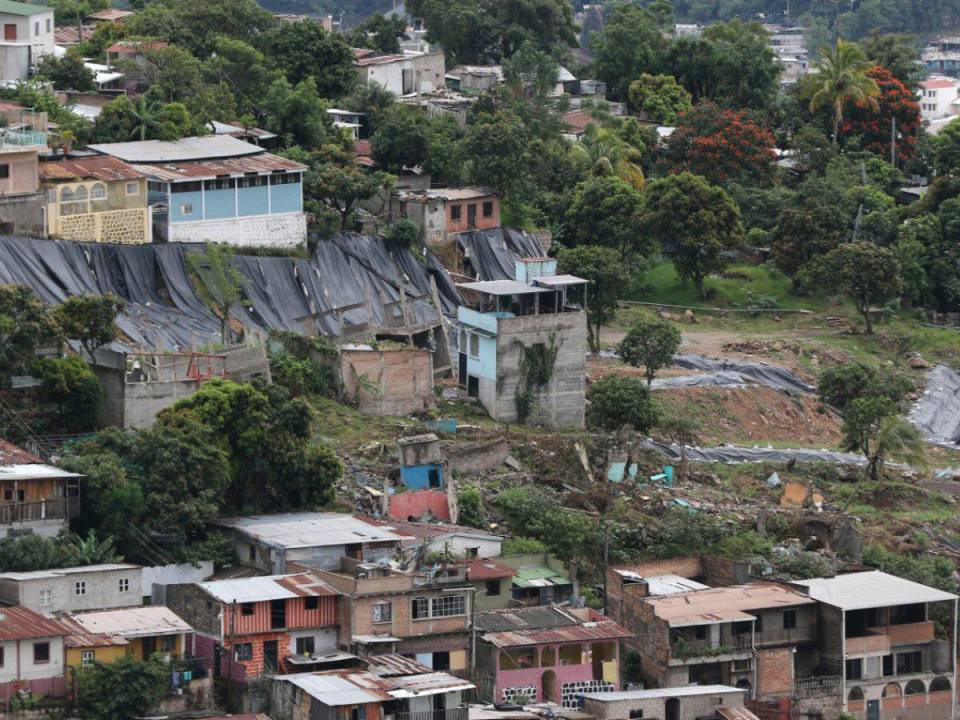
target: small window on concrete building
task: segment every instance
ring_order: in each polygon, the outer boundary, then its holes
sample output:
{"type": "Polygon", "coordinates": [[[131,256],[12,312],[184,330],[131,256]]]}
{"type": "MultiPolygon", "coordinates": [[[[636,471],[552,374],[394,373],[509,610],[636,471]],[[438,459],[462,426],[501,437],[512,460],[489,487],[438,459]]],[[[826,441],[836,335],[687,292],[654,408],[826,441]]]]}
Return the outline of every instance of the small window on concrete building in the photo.
{"type": "Polygon", "coordinates": [[[4,652],[4,648],[0,646],[0,667],[3,667],[5,662],[4,652]]]}
{"type": "Polygon", "coordinates": [[[642,720],[644,717],[644,711],[641,709],[631,709],[629,712],[629,720],[642,720]]]}
{"type": "Polygon", "coordinates": [[[44,664],[50,662],[50,642],[35,642],[33,645],[33,660],[34,664],[44,664]]]}
{"type": "Polygon", "coordinates": [[[700,625],[702,626],[694,626],[694,637],[699,640],[700,639],[706,639],[708,632],[708,627],[700,625]]]}
{"type": "Polygon", "coordinates": [[[305,598],[305,610],[317,610],[319,606],[319,601],[318,597],[314,596],[310,596],[305,598]]]}
{"type": "Polygon", "coordinates": [[[253,660],[253,648],[252,643],[240,643],[235,646],[235,660],[240,662],[253,660]]]}
{"type": "Polygon", "coordinates": [[[241,603],[241,614],[244,616],[252,616],[254,613],[254,607],[253,603],[241,603]]]}
{"type": "Polygon", "coordinates": [[[492,218],[494,213],[494,203],[491,201],[484,201],[482,205],[482,212],[484,218],[492,218]]]}
{"type": "Polygon", "coordinates": [[[34,31],[35,29],[35,33],[34,33],[36,37],[39,37],[40,33],[40,22],[36,20],[34,31]]]}
{"type": "Polygon", "coordinates": [[[485,585],[485,594],[488,596],[499,596],[501,593],[501,580],[498,579],[494,580],[488,580],[485,585]]]}
{"type": "MultiPolygon", "coordinates": [[[[391,622],[392,618],[392,605],[389,601],[384,603],[378,603],[373,605],[373,623],[384,623],[391,622]]],[[[426,599],[417,599],[421,601],[426,599]]],[[[416,608],[416,600],[415,602],[415,610],[416,608]]]]}
{"type": "Polygon", "coordinates": [[[469,559],[475,559],[479,557],[479,547],[467,547],[465,550],[465,557],[469,559]]]}
{"type": "Polygon", "coordinates": [[[182,215],[193,215],[193,205],[190,203],[185,203],[180,205],[180,211],[182,215]]]}
{"type": "Polygon", "coordinates": [[[912,651],[914,652],[900,653],[896,654],[896,675],[903,675],[923,672],[923,653],[920,651],[912,651]]]}
{"type": "Polygon", "coordinates": [[[126,195],[131,196],[140,194],[140,187],[139,183],[135,182],[128,182],[125,187],[126,189],[126,195]]]}
{"type": "Polygon", "coordinates": [[[7,163],[0,163],[0,179],[5,179],[10,177],[10,165],[7,163]]]}
{"type": "Polygon", "coordinates": [[[107,193],[105,185],[98,183],[93,185],[90,192],[90,196],[91,200],[103,200],[107,198],[107,193]]]}
{"type": "Polygon", "coordinates": [[[796,628],[797,616],[796,610],[785,610],[783,613],[783,628],[787,630],[796,628]]]}
{"type": "Polygon", "coordinates": [[[248,559],[251,561],[256,561],[257,556],[256,547],[255,545],[251,543],[248,549],[248,559]]]}
{"type": "Polygon", "coordinates": [[[75,583],[75,595],[81,596],[86,594],[86,581],[79,581],[75,583]]]}
{"type": "Polygon", "coordinates": [[[88,667],[93,664],[95,657],[95,651],[91,650],[84,650],[81,654],[81,663],[83,667],[88,667]]]}
{"type": "Polygon", "coordinates": [[[431,468],[428,472],[428,484],[431,489],[433,489],[441,487],[441,480],[440,473],[439,469],[435,468],[431,468]]]}
{"type": "Polygon", "coordinates": [[[51,30],[51,21],[48,17],[46,20],[46,33],[50,34],[51,30]]]}
{"type": "Polygon", "coordinates": [[[351,707],[350,716],[350,720],[366,720],[366,707],[362,705],[351,707]]]}
{"type": "Polygon", "coordinates": [[[302,637],[296,639],[296,654],[302,656],[313,656],[315,649],[314,637],[310,637],[302,637]]]}
{"type": "Polygon", "coordinates": [[[470,335],[469,348],[469,354],[471,357],[478,358],[479,356],[479,335],[471,333],[470,335]]]}
{"type": "Polygon", "coordinates": [[[462,206],[459,204],[454,204],[450,206],[450,217],[451,221],[457,222],[461,220],[462,206]]]}
{"type": "Polygon", "coordinates": [[[412,611],[413,619],[425,619],[430,617],[430,598],[420,597],[412,599],[412,611]]]}
{"type": "Polygon", "coordinates": [[[52,605],[52,591],[48,589],[46,590],[41,590],[39,593],[39,605],[44,607],[52,605]]]}
{"type": "Polygon", "coordinates": [[[846,660],[846,678],[849,680],[858,680],[862,679],[862,659],[846,660]]]}
{"type": "Polygon", "coordinates": [[[119,589],[118,587],[120,593],[124,593],[129,592],[130,587],[129,583],[129,579],[125,578],[121,578],[119,581],[119,589]]]}

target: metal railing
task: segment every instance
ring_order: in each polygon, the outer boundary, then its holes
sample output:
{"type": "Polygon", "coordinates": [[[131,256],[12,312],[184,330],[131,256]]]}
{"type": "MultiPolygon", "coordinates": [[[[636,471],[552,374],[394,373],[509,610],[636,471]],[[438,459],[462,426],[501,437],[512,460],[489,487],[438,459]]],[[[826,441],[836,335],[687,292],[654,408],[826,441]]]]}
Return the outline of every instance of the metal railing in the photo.
{"type": "Polygon", "coordinates": [[[468,708],[464,706],[445,710],[425,711],[411,712],[405,713],[401,712],[394,715],[394,720],[468,720],[468,708]]]}
{"type": "Polygon", "coordinates": [[[804,678],[796,680],[794,684],[795,694],[798,697],[812,697],[824,695],[831,695],[839,693],[842,683],[842,676],[815,676],[817,677],[804,678]]]}
{"type": "Polygon", "coordinates": [[[37,502],[11,503],[0,504],[0,524],[7,524],[17,522],[66,519],[71,519],[79,516],[79,498],[73,497],[69,498],[54,498],[37,502]]]}
{"type": "Polygon", "coordinates": [[[0,128],[0,148],[5,147],[20,147],[43,146],[47,146],[47,136],[46,132],[11,130],[4,128],[0,128]]]}

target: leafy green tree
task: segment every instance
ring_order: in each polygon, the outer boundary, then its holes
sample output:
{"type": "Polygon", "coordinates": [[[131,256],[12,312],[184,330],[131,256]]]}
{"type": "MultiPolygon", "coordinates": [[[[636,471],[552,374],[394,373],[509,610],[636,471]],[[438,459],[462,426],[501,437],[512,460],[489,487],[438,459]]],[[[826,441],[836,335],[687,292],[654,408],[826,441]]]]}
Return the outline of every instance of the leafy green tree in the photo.
{"type": "Polygon", "coordinates": [[[903,462],[920,469],[926,469],[925,445],[919,431],[912,425],[898,416],[898,407],[884,397],[857,398],[851,405],[843,426],[843,449],[860,451],[867,459],[865,475],[875,482],[881,478],[886,462],[891,459],[903,462]]]}
{"type": "Polygon", "coordinates": [[[630,107],[640,113],[649,121],[664,125],[671,125],[675,123],[677,116],[692,109],[692,95],[670,75],[653,75],[645,73],[629,85],[628,95],[630,107]]]}
{"type": "Polygon", "coordinates": [[[125,20],[124,26],[130,36],[161,38],[185,49],[198,58],[208,58],[215,50],[217,39],[223,36],[252,43],[262,38],[268,30],[276,25],[275,19],[254,0],[205,0],[199,3],[192,0],[166,0],[162,2],[151,2],[144,10],[125,20]]]}
{"type": "Polygon", "coordinates": [[[116,317],[125,308],[125,301],[113,295],[96,296],[92,295],[69,297],[52,311],[51,316],[65,339],[79,341],[91,363],[95,361],[94,354],[98,348],[114,340],[118,332],[116,317]]]}
{"type": "Polygon", "coordinates": [[[77,565],[92,565],[116,563],[122,561],[122,557],[117,553],[114,543],[114,539],[110,536],[99,538],[94,530],[90,530],[86,537],[70,534],[67,538],[68,551],[77,565]]]}
{"type": "Polygon", "coordinates": [[[590,125],[581,137],[570,149],[570,157],[582,168],[584,173],[596,177],[617,177],[629,184],[632,188],[638,191],[642,190],[646,182],[642,165],[644,161],[643,151],[647,146],[641,136],[636,136],[638,124],[631,118],[619,128],[590,125]]]}
{"type": "Polygon", "coordinates": [[[558,256],[558,267],[561,272],[575,274],[589,281],[586,290],[586,305],[588,332],[588,342],[591,352],[596,353],[600,351],[600,333],[603,326],[609,324],[616,315],[618,300],[629,278],[629,273],[618,251],[611,248],[592,245],[582,245],[572,248],[562,248],[558,256]]]}
{"type": "Polygon", "coordinates": [[[348,94],[356,82],[356,72],[353,66],[354,58],[351,48],[340,34],[327,32],[315,19],[292,23],[279,23],[272,30],[265,34],[261,42],[266,54],[275,67],[286,75],[287,80],[294,86],[312,78],[319,96],[326,98],[337,98],[348,94]]]}
{"type": "Polygon", "coordinates": [[[75,90],[81,92],[92,91],[96,89],[94,72],[84,65],[83,58],[74,52],[67,52],[61,59],[53,55],[42,56],[38,64],[36,74],[50,81],[56,89],[67,90],[75,90]]]}
{"type": "Polygon", "coordinates": [[[954,120],[945,126],[933,139],[934,161],[935,168],[938,175],[948,175],[955,176],[960,175],[960,121],[954,120]]]}
{"type": "Polygon", "coordinates": [[[901,266],[906,295],[915,303],[942,312],[957,312],[960,308],[960,245],[956,242],[960,234],[960,198],[950,198],[941,203],[938,211],[911,220],[899,228],[899,238],[894,249],[901,266]]]}
{"type": "Polygon", "coordinates": [[[309,149],[318,148],[335,136],[332,120],[327,112],[330,103],[320,97],[314,78],[310,77],[294,86],[282,78],[276,79],[270,86],[263,102],[265,127],[283,138],[286,145],[297,145],[309,149]]]}
{"type": "Polygon", "coordinates": [[[592,244],[612,248],[618,252],[621,262],[630,259],[642,265],[653,255],[653,247],[648,236],[637,231],[644,200],[642,194],[626,182],[615,176],[592,177],[577,185],[571,202],[565,216],[561,234],[563,242],[568,246],[588,245],[592,244]]]}
{"type": "Polygon", "coordinates": [[[830,107],[833,117],[833,142],[838,144],[841,124],[844,118],[844,109],[848,104],[863,103],[875,109],[877,108],[876,98],[880,91],[876,82],[866,74],[872,66],[860,47],[853,43],[838,40],[835,46],[823,50],[821,59],[816,65],[817,73],[816,78],[817,90],[810,100],[810,111],[815,112],[824,107],[830,107]]]}
{"type": "Polygon", "coordinates": [[[615,6],[602,31],[593,35],[590,42],[594,57],[594,72],[597,78],[605,82],[610,96],[614,100],[628,100],[630,83],[645,73],[651,73],[659,64],[659,57],[666,44],[656,18],[650,11],[632,3],[623,3],[615,6]]]}
{"type": "Polygon", "coordinates": [[[428,142],[428,122],[424,114],[411,106],[395,104],[386,110],[376,130],[371,137],[373,159],[383,168],[395,174],[401,174],[405,168],[412,169],[420,166],[427,160],[428,142]]]}
{"type": "Polygon", "coordinates": [[[7,537],[0,540],[0,569],[4,572],[27,572],[46,569],[66,567],[71,564],[65,545],[55,539],[31,533],[20,537],[7,537]]]}
{"type": "Polygon", "coordinates": [[[415,223],[405,218],[402,218],[390,224],[384,234],[385,239],[391,244],[396,247],[409,248],[414,247],[420,241],[422,233],[420,227],[415,223]]]}
{"type": "Polygon", "coordinates": [[[465,131],[459,127],[455,119],[450,114],[443,114],[429,120],[427,127],[427,145],[426,156],[421,167],[431,177],[430,181],[455,186],[463,184],[465,159],[463,144],[465,131]]]}
{"type": "Polygon", "coordinates": [[[651,321],[637,320],[630,328],[618,347],[618,354],[625,363],[635,367],[644,366],[648,388],[658,371],[673,364],[673,358],[681,344],[681,333],[671,324],[665,321],[651,321]]]}
{"type": "Polygon", "coordinates": [[[483,497],[479,489],[472,486],[467,486],[460,489],[457,497],[457,501],[459,509],[458,523],[469,527],[480,528],[484,528],[486,524],[483,497]]]}
{"type": "Polygon", "coordinates": [[[492,187],[502,193],[506,204],[513,205],[519,203],[529,179],[530,147],[531,135],[520,118],[512,113],[499,112],[492,116],[487,116],[471,125],[464,141],[465,153],[470,160],[468,176],[471,182],[492,187]]]}
{"type": "Polygon", "coordinates": [[[868,60],[875,64],[886,68],[902,83],[915,91],[923,75],[923,68],[916,60],[921,50],[917,36],[899,33],[885,33],[875,30],[866,38],[859,43],[868,60]]]}
{"type": "Polygon", "coordinates": [[[590,427],[610,431],[616,431],[627,425],[641,433],[646,433],[658,423],[659,409],[651,397],[648,387],[636,378],[614,374],[608,375],[593,383],[589,393],[590,405],[587,415],[587,422],[590,427]]]}
{"type": "Polygon", "coordinates": [[[0,285],[0,383],[5,385],[12,375],[26,370],[34,361],[38,348],[56,341],[58,337],[57,327],[51,320],[44,306],[27,287],[14,285],[0,285]]]}
{"type": "Polygon", "coordinates": [[[394,95],[382,85],[374,81],[371,81],[365,85],[360,84],[356,85],[350,95],[346,97],[343,103],[346,108],[354,112],[364,113],[367,126],[370,132],[375,132],[385,112],[395,101],[394,95]]]}
{"type": "Polygon", "coordinates": [[[57,25],[75,25],[89,15],[101,11],[111,6],[109,0],[51,0],[47,5],[54,10],[54,18],[57,25]]]}
{"type": "Polygon", "coordinates": [[[225,344],[230,310],[241,301],[245,277],[233,263],[234,252],[230,246],[226,245],[208,243],[202,252],[196,251],[187,253],[186,258],[188,267],[199,279],[198,290],[204,301],[220,320],[221,342],[225,344]]]}
{"type": "Polygon", "coordinates": [[[368,18],[347,34],[346,38],[349,45],[355,47],[368,48],[384,54],[399,54],[401,50],[400,41],[408,39],[406,34],[407,20],[404,15],[398,14],[387,17],[378,12],[368,18]]]}
{"type": "Polygon", "coordinates": [[[60,422],[67,433],[79,433],[92,431],[96,427],[99,410],[103,399],[103,390],[96,376],[84,361],[77,356],[62,358],[42,358],[33,365],[32,373],[43,382],[40,391],[44,399],[57,405],[60,422]]]}
{"type": "Polygon", "coordinates": [[[706,28],[700,38],[711,45],[713,89],[712,99],[732,108],[765,111],[769,109],[779,91],[779,82],[781,66],[776,55],[769,45],[769,35],[759,23],[743,23],[735,19],[726,23],[713,24],[706,28]]]}
{"type": "Polygon", "coordinates": [[[864,319],[867,334],[873,334],[871,310],[899,296],[902,288],[899,265],[893,251],[870,242],[843,243],[823,258],[816,261],[806,270],[802,284],[807,287],[828,287],[846,294],[855,304],[858,311],[864,319]]]}
{"type": "MultiPolygon", "coordinates": [[[[185,103],[195,94],[200,91],[203,84],[201,62],[188,51],[175,45],[165,47],[149,48],[144,51],[144,59],[142,66],[144,85],[149,88],[151,97],[166,103],[176,102],[185,103]]],[[[131,61],[123,69],[136,74],[136,69],[140,67],[135,61],[131,61]]]]}
{"type": "Polygon", "coordinates": [[[849,363],[841,366],[829,368],[822,373],[818,382],[818,394],[823,402],[836,408],[845,413],[856,399],[879,397],[897,404],[901,403],[906,396],[915,390],[915,385],[907,376],[887,370],[878,370],[856,363],[849,363]]]}
{"type": "Polygon", "coordinates": [[[140,660],[129,654],[109,664],[96,663],[77,672],[77,692],[76,703],[80,716],[86,720],[128,720],[145,715],[159,706],[160,701],[168,692],[170,680],[170,668],[158,654],[148,660],[140,660]]]}
{"type": "Polygon", "coordinates": [[[503,75],[505,83],[514,97],[536,98],[540,101],[544,101],[556,87],[558,75],[558,66],[554,56],[550,53],[539,49],[529,41],[523,44],[514,55],[503,63],[503,75]]]}
{"type": "Polygon", "coordinates": [[[705,298],[704,282],[707,276],[722,269],[727,263],[724,252],[742,245],[743,237],[739,209],[722,188],[711,186],[704,178],[685,172],[652,181],[645,190],[645,209],[642,228],[663,246],[674,246],[673,263],[680,276],[692,280],[701,298],[705,298]]]}
{"type": "Polygon", "coordinates": [[[255,116],[262,115],[266,108],[262,108],[263,100],[270,87],[282,75],[279,71],[268,68],[265,56],[260,50],[245,42],[227,37],[221,36],[216,39],[214,54],[204,61],[200,72],[206,85],[226,85],[233,94],[238,115],[251,114],[255,116]]]}
{"type": "MultiPolygon", "coordinates": [[[[563,507],[545,492],[529,487],[514,487],[501,492],[493,501],[508,523],[512,532],[525,540],[534,539],[540,541],[561,559],[568,560],[578,557],[586,557],[596,544],[598,529],[594,520],[580,513],[563,507]]],[[[514,543],[511,551],[534,549],[530,542],[514,543]]]]}
{"type": "Polygon", "coordinates": [[[142,95],[134,102],[127,95],[122,95],[104,106],[95,126],[94,137],[98,142],[123,142],[131,140],[175,140],[194,134],[196,129],[192,118],[184,105],[177,103],[162,103],[148,95],[142,95]]]}

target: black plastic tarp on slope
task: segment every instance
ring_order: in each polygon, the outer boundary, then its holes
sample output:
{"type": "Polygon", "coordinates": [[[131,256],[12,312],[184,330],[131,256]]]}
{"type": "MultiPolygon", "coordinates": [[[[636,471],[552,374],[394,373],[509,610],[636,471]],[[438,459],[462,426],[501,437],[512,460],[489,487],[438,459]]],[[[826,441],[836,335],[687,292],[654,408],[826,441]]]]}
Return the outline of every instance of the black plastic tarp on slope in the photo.
{"type": "Polygon", "coordinates": [[[498,228],[482,231],[478,230],[459,233],[456,236],[460,248],[470,260],[479,281],[515,279],[515,263],[518,258],[529,257],[539,257],[545,254],[539,242],[535,236],[515,228],[498,228]]]}

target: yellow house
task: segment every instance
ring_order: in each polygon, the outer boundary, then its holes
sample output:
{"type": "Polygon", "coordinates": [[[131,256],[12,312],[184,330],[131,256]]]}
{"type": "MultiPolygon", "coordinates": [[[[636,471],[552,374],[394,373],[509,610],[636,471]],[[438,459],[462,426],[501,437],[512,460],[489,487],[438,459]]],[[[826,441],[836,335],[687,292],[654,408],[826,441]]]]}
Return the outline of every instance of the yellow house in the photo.
{"type": "Polygon", "coordinates": [[[39,163],[39,178],[46,192],[46,218],[47,234],[52,237],[69,240],[132,244],[151,242],[150,212],[148,206],[146,177],[133,167],[116,158],[107,156],[88,157],[39,163]]]}
{"type": "Polygon", "coordinates": [[[128,654],[130,642],[121,636],[90,632],[72,617],[66,616],[60,619],[62,624],[72,632],[65,637],[66,664],[68,671],[68,684],[72,685],[78,670],[91,665],[96,662],[109,664],[128,654]]]}

